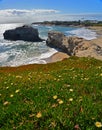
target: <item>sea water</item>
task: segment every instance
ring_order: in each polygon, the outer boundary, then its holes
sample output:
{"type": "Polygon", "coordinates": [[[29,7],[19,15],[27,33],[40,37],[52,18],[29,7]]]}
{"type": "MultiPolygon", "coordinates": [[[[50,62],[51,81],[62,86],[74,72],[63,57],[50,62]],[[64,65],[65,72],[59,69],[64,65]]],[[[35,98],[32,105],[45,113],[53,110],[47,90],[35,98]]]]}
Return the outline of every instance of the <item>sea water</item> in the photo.
{"type": "MultiPolygon", "coordinates": [[[[15,28],[24,25],[21,23],[15,23],[13,24],[0,24],[0,66],[17,66],[29,64],[35,64],[33,63],[40,64],[44,64],[47,62],[44,59],[49,57],[55,53],[57,52],[57,50],[49,47],[47,46],[45,41],[41,42],[31,42],[19,41],[21,40],[16,41],[4,40],[3,35],[3,34],[5,31],[6,30],[15,28]]],[[[84,28],[85,27],[79,28],[72,27],[54,26],[48,26],[36,25],[32,25],[32,27],[37,28],[39,32],[39,34],[41,38],[46,40],[48,36],[47,35],[49,31],[59,31],[63,33],[68,36],[76,36],[84,38],[89,40],[94,39],[95,39],[97,35],[96,34],[94,31],[84,28]]]]}

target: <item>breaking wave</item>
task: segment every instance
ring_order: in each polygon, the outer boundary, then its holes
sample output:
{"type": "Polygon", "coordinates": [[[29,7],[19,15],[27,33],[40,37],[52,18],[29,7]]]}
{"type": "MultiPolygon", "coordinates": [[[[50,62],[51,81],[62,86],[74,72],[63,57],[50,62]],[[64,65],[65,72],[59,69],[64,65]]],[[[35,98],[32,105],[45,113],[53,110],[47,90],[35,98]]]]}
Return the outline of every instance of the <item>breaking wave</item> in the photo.
{"type": "Polygon", "coordinates": [[[93,31],[85,28],[79,28],[74,30],[68,31],[67,32],[68,34],[72,36],[72,35],[80,37],[85,39],[88,40],[96,39],[97,35],[96,32],[93,31]]]}

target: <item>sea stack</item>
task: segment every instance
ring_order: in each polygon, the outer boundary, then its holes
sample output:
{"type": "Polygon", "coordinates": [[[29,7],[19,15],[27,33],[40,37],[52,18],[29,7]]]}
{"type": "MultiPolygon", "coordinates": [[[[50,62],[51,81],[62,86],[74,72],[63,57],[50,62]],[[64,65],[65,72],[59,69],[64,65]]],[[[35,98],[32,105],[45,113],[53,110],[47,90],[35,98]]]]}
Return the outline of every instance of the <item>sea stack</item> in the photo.
{"type": "Polygon", "coordinates": [[[13,41],[20,40],[34,42],[39,42],[43,41],[39,36],[38,29],[36,29],[30,26],[26,25],[23,25],[25,26],[15,28],[15,29],[10,30],[6,30],[3,35],[4,35],[4,39],[9,40],[15,40],[13,41]]]}

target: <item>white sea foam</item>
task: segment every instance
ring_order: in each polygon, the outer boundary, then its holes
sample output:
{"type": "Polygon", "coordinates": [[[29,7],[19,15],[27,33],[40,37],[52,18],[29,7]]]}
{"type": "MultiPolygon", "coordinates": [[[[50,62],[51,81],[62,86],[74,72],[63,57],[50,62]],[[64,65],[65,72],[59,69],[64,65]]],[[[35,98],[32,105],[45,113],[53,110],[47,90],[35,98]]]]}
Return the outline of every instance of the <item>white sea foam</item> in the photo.
{"type": "Polygon", "coordinates": [[[59,52],[57,50],[52,48],[53,49],[49,49],[49,52],[45,53],[43,53],[41,54],[40,59],[47,58],[48,58],[57,52],[59,52]]]}
{"type": "Polygon", "coordinates": [[[4,65],[1,66],[17,66],[31,64],[35,64],[33,63],[38,64],[46,64],[46,62],[47,61],[43,60],[49,57],[58,51],[54,49],[50,49],[49,47],[49,51],[45,53],[40,54],[42,55],[37,56],[33,57],[35,56],[31,57],[27,57],[27,55],[23,53],[23,54],[20,52],[13,52],[12,50],[12,55],[11,56],[15,56],[15,58],[8,62],[7,61],[7,60],[10,56],[10,53],[9,56],[7,54],[4,56],[3,57],[1,55],[0,59],[2,57],[2,63],[3,61],[4,65]]]}
{"type": "Polygon", "coordinates": [[[0,63],[5,62],[8,58],[9,56],[5,53],[1,53],[0,56],[0,63]]]}
{"type": "Polygon", "coordinates": [[[38,27],[40,25],[36,24],[33,24],[34,27],[38,27]]]}
{"type": "Polygon", "coordinates": [[[46,29],[47,27],[49,31],[53,30],[53,26],[46,26],[46,29]]]}
{"type": "Polygon", "coordinates": [[[66,32],[69,33],[72,37],[72,35],[76,36],[87,39],[88,40],[96,39],[97,35],[96,32],[93,31],[85,28],[79,28],[74,30],[68,31],[66,32]]]}
{"type": "Polygon", "coordinates": [[[45,53],[42,53],[40,56],[36,57],[27,59],[29,60],[24,64],[29,64],[27,63],[31,64],[35,64],[33,63],[40,64],[44,64],[48,63],[44,60],[47,58],[51,56],[57,52],[59,52],[55,49],[50,49],[49,47],[49,51],[45,53]]]}

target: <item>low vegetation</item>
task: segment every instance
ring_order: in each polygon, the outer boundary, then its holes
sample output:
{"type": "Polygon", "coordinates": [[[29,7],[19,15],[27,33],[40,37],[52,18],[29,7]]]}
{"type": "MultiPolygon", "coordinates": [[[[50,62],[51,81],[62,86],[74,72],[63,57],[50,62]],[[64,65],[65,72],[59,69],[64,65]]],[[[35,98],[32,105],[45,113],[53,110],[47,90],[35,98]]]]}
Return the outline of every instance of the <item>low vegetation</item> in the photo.
{"type": "Polygon", "coordinates": [[[67,60],[60,62],[50,64],[42,65],[30,65],[19,67],[1,67],[0,70],[0,130],[101,130],[102,128],[102,61],[96,60],[92,58],[82,58],[72,57],[67,60]]]}
{"type": "Polygon", "coordinates": [[[77,21],[48,21],[40,22],[32,23],[33,24],[49,25],[54,25],[67,26],[82,26],[86,27],[91,26],[102,26],[102,21],[92,20],[79,20],[77,21]]]}

